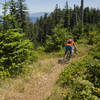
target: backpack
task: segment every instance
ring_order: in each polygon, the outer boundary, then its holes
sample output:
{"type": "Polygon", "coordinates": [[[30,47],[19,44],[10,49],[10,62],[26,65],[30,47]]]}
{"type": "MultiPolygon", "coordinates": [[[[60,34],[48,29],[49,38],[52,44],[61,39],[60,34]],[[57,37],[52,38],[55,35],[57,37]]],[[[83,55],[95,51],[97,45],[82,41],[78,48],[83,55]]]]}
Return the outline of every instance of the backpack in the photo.
{"type": "Polygon", "coordinates": [[[73,40],[71,39],[70,38],[67,42],[68,44],[72,44],[73,40]]]}

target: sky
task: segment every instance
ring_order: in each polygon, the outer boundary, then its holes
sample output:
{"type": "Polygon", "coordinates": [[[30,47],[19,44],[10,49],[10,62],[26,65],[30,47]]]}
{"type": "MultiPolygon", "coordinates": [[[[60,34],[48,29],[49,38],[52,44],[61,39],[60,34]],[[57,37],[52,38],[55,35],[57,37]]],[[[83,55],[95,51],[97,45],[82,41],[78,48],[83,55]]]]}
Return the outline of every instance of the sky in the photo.
{"type": "MultiPolygon", "coordinates": [[[[55,8],[56,4],[58,4],[60,8],[64,8],[66,1],[70,2],[69,3],[69,6],[72,7],[73,7],[74,4],[79,5],[80,5],[81,1],[82,0],[26,0],[26,4],[30,13],[43,12],[52,12],[55,8]]],[[[87,6],[95,8],[99,8],[100,10],[100,0],[84,0],[84,6],[87,7],[87,6]]],[[[2,13],[2,9],[1,8],[2,8],[1,3],[0,5],[0,15],[2,13]]],[[[2,2],[5,0],[0,0],[0,3],[2,2]]]]}
{"type": "MultiPolygon", "coordinates": [[[[27,5],[30,11],[30,12],[34,13],[32,12],[42,12],[40,11],[46,12],[50,12],[54,10],[57,3],[59,6],[61,7],[59,8],[64,8],[66,1],[70,2],[69,3],[69,6],[72,7],[73,7],[74,4],[79,5],[80,5],[81,1],[82,0],[26,0],[27,5]]],[[[90,7],[100,8],[100,0],[84,0],[85,2],[84,3],[85,7],[89,6],[90,7]]]]}

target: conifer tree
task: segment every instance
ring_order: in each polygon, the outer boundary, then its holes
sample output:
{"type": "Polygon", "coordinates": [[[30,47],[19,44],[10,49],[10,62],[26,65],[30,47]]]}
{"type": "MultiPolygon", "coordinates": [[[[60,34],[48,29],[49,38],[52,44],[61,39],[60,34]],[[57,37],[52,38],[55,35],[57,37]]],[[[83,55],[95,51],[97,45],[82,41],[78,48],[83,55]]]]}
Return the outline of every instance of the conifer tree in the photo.
{"type": "Polygon", "coordinates": [[[68,2],[67,0],[64,10],[64,27],[69,28],[70,26],[70,13],[68,3],[68,2]]]}
{"type": "Polygon", "coordinates": [[[27,10],[26,12],[27,8],[25,4],[25,0],[18,0],[17,3],[17,13],[16,18],[18,21],[19,27],[22,28],[23,32],[25,32],[26,26],[26,16],[27,10]]]}
{"type": "Polygon", "coordinates": [[[16,13],[16,2],[13,0],[11,0],[10,3],[10,13],[11,15],[15,15],[16,13]]]}
{"type": "Polygon", "coordinates": [[[76,6],[74,4],[74,26],[77,25],[78,21],[77,16],[78,18],[76,6]]]}
{"type": "Polygon", "coordinates": [[[7,17],[6,17],[9,5],[9,2],[6,2],[6,0],[5,1],[3,4],[3,13],[2,11],[3,15],[3,32],[5,32],[8,28],[7,21],[7,17]]]}
{"type": "Polygon", "coordinates": [[[12,16],[11,25],[12,23],[12,28],[17,28],[18,27],[17,22],[16,16],[17,12],[16,7],[16,2],[13,0],[11,0],[10,3],[10,8],[9,6],[10,14],[11,18],[12,16]]]}
{"type": "MultiPolygon", "coordinates": [[[[28,40],[23,39],[24,34],[22,33],[20,34],[21,31],[17,29],[9,29],[8,31],[3,34],[4,33],[0,33],[0,48],[1,46],[0,53],[0,71],[1,74],[2,73],[2,75],[8,76],[12,75],[10,76],[15,76],[21,73],[22,71],[22,69],[25,62],[26,64],[27,60],[28,60],[32,57],[33,47],[32,43],[28,40]]],[[[1,75],[0,73],[0,77],[1,77],[1,75]]]]}
{"type": "Polygon", "coordinates": [[[81,0],[81,8],[80,6],[81,14],[81,22],[83,26],[84,13],[84,7],[83,9],[84,5],[84,0],[81,0]]]}

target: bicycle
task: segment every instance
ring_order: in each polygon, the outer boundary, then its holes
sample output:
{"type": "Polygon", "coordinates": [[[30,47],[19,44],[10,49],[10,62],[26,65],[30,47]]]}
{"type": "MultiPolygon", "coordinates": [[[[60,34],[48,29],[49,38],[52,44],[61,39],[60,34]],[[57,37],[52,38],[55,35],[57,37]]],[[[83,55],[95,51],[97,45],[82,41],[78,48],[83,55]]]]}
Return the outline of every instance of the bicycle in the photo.
{"type": "MultiPolygon", "coordinates": [[[[58,64],[64,64],[69,62],[71,58],[70,50],[68,50],[64,58],[63,56],[63,59],[58,59],[58,64]]],[[[77,54],[78,54],[78,53],[77,49],[73,49],[72,52],[72,53],[77,54]]]]}
{"type": "Polygon", "coordinates": [[[68,63],[66,62],[70,61],[71,56],[70,51],[71,50],[68,50],[63,60],[63,63],[68,63]]]}
{"type": "Polygon", "coordinates": [[[68,50],[64,58],[63,56],[63,60],[62,58],[60,59],[58,59],[58,64],[63,64],[69,61],[71,57],[70,52],[70,50],[68,50]]]}
{"type": "MultiPolygon", "coordinates": [[[[70,61],[71,57],[70,50],[68,50],[63,60],[63,63],[68,63],[66,62],[70,61]]],[[[74,52],[74,54],[78,54],[77,48],[76,50],[75,47],[72,51],[72,55],[74,52]]]]}

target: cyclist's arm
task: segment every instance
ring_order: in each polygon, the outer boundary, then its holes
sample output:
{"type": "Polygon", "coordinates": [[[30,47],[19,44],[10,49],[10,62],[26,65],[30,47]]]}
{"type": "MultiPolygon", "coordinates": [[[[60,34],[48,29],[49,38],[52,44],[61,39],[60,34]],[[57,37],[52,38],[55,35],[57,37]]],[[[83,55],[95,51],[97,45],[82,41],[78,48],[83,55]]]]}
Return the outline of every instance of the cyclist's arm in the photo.
{"type": "Polygon", "coordinates": [[[77,48],[75,44],[76,43],[73,43],[74,49],[78,50],[77,49],[77,48]]]}

